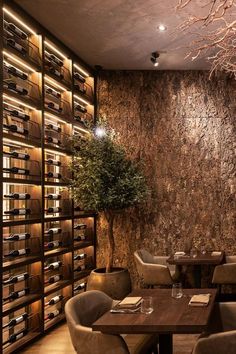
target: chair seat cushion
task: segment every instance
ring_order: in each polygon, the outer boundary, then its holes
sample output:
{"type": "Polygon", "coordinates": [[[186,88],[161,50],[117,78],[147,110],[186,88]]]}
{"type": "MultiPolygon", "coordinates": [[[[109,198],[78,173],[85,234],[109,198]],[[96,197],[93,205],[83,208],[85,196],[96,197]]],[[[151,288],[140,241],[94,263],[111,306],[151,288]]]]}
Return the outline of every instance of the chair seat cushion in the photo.
{"type": "Polygon", "coordinates": [[[124,335],[123,337],[129,349],[130,354],[147,354],[149,349],[157,345],[158,341],[158,336],[156,335],[135,334],[134,334],[127,334],[129,335],[124,335]]]}

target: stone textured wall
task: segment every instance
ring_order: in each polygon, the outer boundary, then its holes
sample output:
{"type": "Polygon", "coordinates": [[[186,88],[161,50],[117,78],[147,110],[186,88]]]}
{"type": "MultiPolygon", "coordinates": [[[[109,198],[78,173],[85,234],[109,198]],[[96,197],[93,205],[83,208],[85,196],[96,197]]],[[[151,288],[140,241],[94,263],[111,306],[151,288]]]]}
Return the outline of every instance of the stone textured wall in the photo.
{"type": "MultiPolygon", "coordinates": [[[[209,81],[207,72],[145,71],[106,71],[101,73],[98,85],[99,113],[107,118],[110,125],[120,134],[120,138],[130,155],[142,161],[150,192],[149,198],[141,207],[125,211],[123,215],[118,216],[115,223],[115,235],[116,243],[115,264],[128,267],[131,273],[134,285],[137,285],[138,280],[133,259],[133,252],[142,246],[155,254],[169,254],[177,250],[182,250],[187,239],[192,238],[195,246],[199,248],[204,246],[225,250],[230,254],[236,254],[236,90],[236,80],[223,77],[209,81]]],[[[98,227],[98,266],[105,265],[104,256],[106,252],[106,229],[102,219],[98,227]]]]}

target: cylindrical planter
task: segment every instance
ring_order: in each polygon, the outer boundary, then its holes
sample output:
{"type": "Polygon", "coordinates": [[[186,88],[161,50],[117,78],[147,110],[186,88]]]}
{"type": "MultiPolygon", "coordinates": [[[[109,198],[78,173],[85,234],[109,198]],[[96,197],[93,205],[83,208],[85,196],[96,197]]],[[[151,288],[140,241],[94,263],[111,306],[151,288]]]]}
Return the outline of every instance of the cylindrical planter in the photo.
{"type": "Polygon", "coordinates": [[[119,300],[124,298],[128,294],[131,292],[131,282],[130,275],[127,269],[121,268],[113,268],[111,273],[105,273],[105,268],[99,268],[92,271],[88,279],[87,286],[87,290],[98,290],[102,291],[108,295],[113,299],[119,300]]]}

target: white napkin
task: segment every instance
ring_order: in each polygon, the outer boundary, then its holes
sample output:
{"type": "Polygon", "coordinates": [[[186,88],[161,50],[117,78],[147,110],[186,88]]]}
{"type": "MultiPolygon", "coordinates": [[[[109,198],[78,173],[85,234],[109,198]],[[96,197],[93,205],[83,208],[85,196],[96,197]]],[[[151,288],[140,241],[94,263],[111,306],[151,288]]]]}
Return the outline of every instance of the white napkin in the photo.
{"type": "Polygon", "coordinates": [[[211,256],[217,256],[221,255],[222,252],[220,251],[213,251],[211,254],[211,256]]]}
{"type": "Polygon", "coordinates": [[[185,252],[182,251],[178,251],[177,253],[176,251],[174,255],[181,256],[185,255],[185,252]]]}
{"type": "Polygon", "coordinates": [[[207,294],[203,294],[193,295],[190,300],[189,303],[190,306],[207,306],[210,300],[210,295],[209,293],[207,294]]]}

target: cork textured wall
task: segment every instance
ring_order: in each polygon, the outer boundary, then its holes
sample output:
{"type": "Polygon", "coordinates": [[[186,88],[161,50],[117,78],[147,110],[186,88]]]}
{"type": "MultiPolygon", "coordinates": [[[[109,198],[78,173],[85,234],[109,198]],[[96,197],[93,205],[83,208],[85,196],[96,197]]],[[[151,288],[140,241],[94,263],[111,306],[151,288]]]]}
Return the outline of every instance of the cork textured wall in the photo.
{"type": "MultiPolygon", "coordinates": [[[[133,259],[133,251],[142,247],[157,255],[169,254],[175,251],[183,250],[186,241],[193,237],[193,243],[199,250],[203,247],[226,250],[228,254],[236,254],[236,94],[236,80],[224,77],[216,78],[209,81],[207,72],[193,71],[105,71],[100,74],[98,85],[99,114],[106,118],[111,126],[119,133],[121,142],[126,148],[129,155],[142,161],[150,193],[147,201],[138,208],[127,210],[115,220],[115,238],[116,242],[115,265],[128,267],[131,273],[134,285],[139,284],[133,259]]],[[[106,230],[102,218],[98,226],[98,266],[103,266],[106,252],[106,230]]]]}

